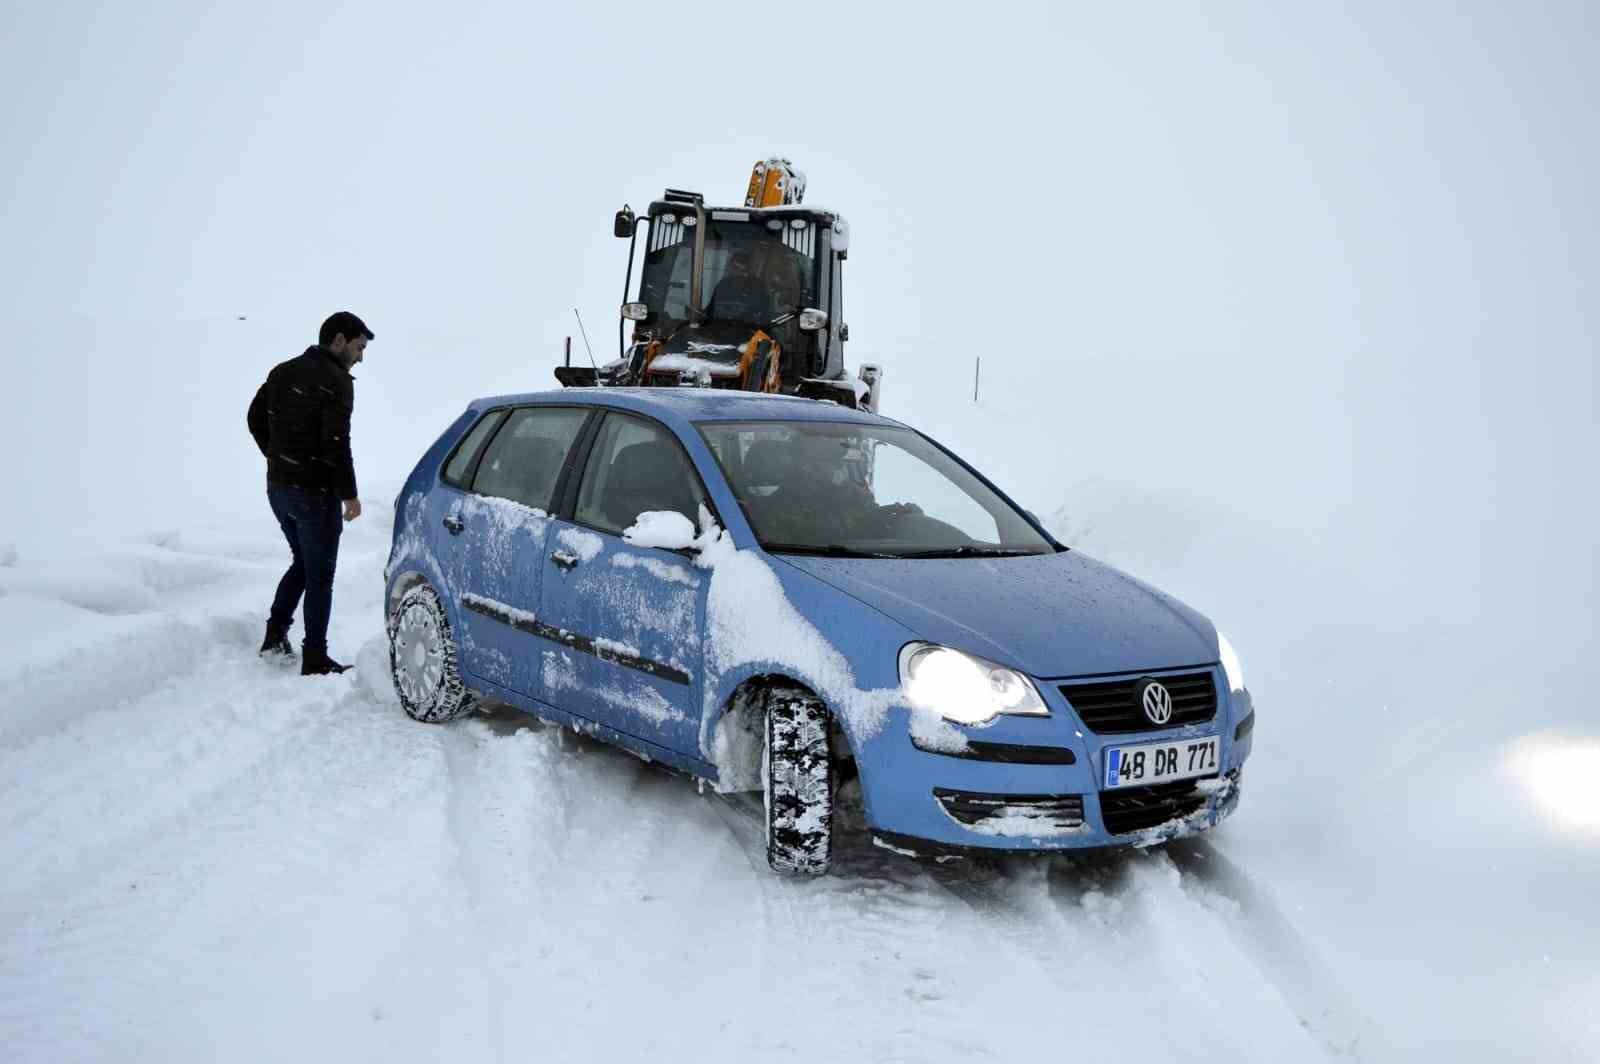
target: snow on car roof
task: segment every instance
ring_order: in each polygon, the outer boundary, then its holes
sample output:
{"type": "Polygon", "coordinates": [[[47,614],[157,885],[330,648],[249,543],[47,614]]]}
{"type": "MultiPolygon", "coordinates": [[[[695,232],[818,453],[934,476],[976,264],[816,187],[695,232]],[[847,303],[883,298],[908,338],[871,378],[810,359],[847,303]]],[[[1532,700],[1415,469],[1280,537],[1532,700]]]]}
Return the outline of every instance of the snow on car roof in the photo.
{"type": "Polygon", "coordinates": [[[669,419],[680,418],[690,422],[745,420],[800,420],[886,424],[900,424],[890,418],[821,400],[793,396],[742,392],[723,389],[689,388],[590,388],[584,387],[486,397],[474,400],[470,405],[475,411],[498,406],[540,403],[567,405],[607,405],[669,419]]]}

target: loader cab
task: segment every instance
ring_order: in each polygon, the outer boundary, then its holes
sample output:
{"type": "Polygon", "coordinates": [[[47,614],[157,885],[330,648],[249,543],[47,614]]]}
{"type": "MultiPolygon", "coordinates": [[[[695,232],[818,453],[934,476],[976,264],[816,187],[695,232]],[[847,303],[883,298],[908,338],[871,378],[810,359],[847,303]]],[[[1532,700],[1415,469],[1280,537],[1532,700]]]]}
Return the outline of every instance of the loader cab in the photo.
{"type": "Polygon", "coordinates": [[[834,212],[796,206],[719,208],[706,206],[697,194],[668,192],[639,222],[644,252],[635,299],[624,307],[624,316],[633,319],[633,345],[672,338],[674,347],[710,352],[749,337],[753,329],[763,329],[782,346],[781,374],[784,391],[796,390],[803,379],[843,377],[845,328],[842,319],[842,263],[848,252],[848,225],[834,212]]]}

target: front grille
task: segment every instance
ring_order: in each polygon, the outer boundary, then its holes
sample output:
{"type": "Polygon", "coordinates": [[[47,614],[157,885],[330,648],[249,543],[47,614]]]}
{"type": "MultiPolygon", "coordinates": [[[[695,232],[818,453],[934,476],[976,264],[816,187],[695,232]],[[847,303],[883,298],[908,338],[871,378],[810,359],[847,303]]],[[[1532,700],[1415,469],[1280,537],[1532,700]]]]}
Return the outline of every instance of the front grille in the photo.
{"type": "Polygon", "coordinates": [[[1161,730],[1210,721],[1216,713],[1217,699],[1212,673],[1207,671],[1171,676],[1137,677],[1111,681],[1061,685],[1060,690],[1089,729],[1099,734],[1117,734],[1161,730]],[[1172,716],[1167,723],[1158,727],[1146,717],[1138,696],[1141,686],[1146,679],[1154,679],[1167,688],[1172,698],[1172,716]]]}
{"type": "Polygon", "coordinates": [[[1170,783],[1100,792],[1099,798],[1106,830],[1113,835],[1141,831],[1191,814],[1205,806],[1207,795],[1196,790],[1194,779],[1170,783]]]}
{"type": "Polygon", "coordinates": [[[991,794],[935,788],[933,793],[947,813],[959,823],[987,834],[1020,835],[1041,835],[1061,833],[1079,828],[1084,820],[1082,795],[991,794]]]}

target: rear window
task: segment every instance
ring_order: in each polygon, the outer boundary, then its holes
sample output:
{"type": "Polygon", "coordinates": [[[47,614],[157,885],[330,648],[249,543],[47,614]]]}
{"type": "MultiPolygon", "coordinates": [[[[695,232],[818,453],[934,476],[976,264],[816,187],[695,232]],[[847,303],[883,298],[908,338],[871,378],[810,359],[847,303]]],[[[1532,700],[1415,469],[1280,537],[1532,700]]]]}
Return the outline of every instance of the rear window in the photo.
{"type": "Polygon", "coordinates": [[[549,510],[553,492],[568,454],[588,416],[587,409],[534,407],[515,410],[509,416],[505,425],[494,437],[476,471],[472,489],[478,493],[510,499],[536,509],[549,510]]]}
{"type": "Polygon", "coordinates": [[[459,487],[466,487],[466,481],[473,464],[484,445],[506,414],[504,410],[495,410],[483,416],[468,433],[447,463],[443,475],[445,481],[459,487]]]}

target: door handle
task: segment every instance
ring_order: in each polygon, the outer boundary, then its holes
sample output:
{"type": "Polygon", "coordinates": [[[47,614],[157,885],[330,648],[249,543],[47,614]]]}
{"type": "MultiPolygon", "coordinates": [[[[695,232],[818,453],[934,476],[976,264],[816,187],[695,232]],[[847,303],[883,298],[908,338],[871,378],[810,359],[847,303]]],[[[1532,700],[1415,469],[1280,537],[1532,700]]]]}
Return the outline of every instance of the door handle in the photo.
{"type": "Polygon", "coordinates": [[[443,526],[453,535],[459,535],[464,529],[464,522],[458,515],[450,514],[443,517],[443,526]]]}
{"type": "Polygon", "coordinates": [[[558,566],[569,570],[579,564],[580,558],[575,554],[563,551],[555,551],[550,556],[550,560],[558,566]]]}

